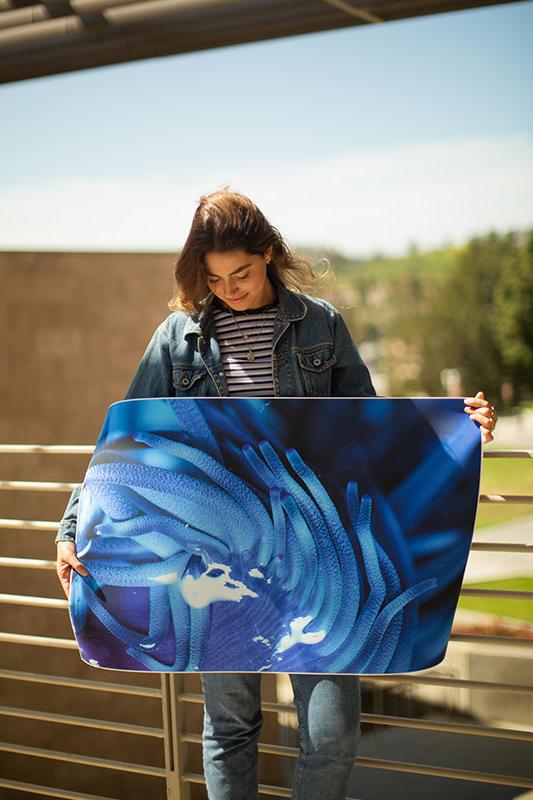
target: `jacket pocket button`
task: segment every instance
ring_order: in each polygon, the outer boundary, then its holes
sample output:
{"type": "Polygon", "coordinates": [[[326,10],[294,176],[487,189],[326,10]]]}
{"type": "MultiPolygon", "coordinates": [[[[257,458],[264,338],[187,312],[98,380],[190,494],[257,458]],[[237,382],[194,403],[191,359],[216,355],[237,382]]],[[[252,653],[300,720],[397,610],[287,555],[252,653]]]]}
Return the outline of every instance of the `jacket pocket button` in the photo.
{"type": "Polygon", "coordinates": [[[317,357],[313,359],[313,365],[315,366],[319,366],[321,363],[321,359],[317,357]]]}
{"type": "Polygon", "coordinates": [[[181,383],[186,386],[190,383],[190,379],[186,377],[184,377],[181,379],[181,383]]]}

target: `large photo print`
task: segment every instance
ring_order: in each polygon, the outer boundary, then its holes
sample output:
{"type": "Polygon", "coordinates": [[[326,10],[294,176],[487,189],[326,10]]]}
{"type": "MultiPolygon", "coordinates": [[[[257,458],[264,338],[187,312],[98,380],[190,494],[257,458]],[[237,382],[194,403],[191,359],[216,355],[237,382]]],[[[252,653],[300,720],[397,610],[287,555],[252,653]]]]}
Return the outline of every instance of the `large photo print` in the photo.
{"type": "Polygon", "coordinates": [[[382,674],[419,670],[438,664],[444,658],[471,542],[479,492],[481,441],[478,425],[465,414],[463,399],[305,398],[158,398],[121,401],[110,406],[86,474],[80,498],[76,543],[78,556],[91,573],[88,579],[73,571],[68,609],[82,660],[96,667],[137,671],[201,671],[382,674]]]}

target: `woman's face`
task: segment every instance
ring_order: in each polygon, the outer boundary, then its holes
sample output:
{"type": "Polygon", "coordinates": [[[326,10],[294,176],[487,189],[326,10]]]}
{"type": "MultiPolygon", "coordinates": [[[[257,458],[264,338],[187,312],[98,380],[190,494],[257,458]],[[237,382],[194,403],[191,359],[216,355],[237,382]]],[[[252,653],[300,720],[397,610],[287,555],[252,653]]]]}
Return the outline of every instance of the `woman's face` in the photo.
{"type": "Polygon", "coordinates": [[[271,247],[264,255],[252,255],[243,250],[232,250],[221,253],[211,252],[206,254],[205,259],[207,278],[208,289],[231,308],[238,310],[243,310],[266,305],[274,300],[276,291],[267,274],[267,261],[270,257],[271,247]]]}

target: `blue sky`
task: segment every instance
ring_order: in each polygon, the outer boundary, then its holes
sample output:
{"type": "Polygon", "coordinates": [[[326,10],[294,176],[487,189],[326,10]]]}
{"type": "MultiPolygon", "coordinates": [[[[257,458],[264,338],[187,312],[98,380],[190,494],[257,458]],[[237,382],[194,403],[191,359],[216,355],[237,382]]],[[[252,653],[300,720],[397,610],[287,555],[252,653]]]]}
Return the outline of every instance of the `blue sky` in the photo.
{"type": "Polygon", "coordinates": [[[425,248],[462,240],[492,228],[503,230],[533,225],[533,2],[523,2],[376,25],[370,25],[114,66],[0,86],[1,144],[0,246],[6,249],[175,250],[183,243],[199,196],[226,184],[251,196],[292,245],[332,246],[353,254],[402,253],[412,240],[425,248]]]}

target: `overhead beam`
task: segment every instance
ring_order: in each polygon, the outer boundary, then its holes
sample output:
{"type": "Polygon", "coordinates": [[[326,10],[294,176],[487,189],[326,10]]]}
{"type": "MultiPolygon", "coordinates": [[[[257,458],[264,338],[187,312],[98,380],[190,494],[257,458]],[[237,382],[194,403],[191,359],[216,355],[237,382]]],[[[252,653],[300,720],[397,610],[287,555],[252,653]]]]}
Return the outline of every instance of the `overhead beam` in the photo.
{"type": "Polygon", "coordinates": [[[508,0],[369,0],[363,5],[344,0],[43,0],[42,4],[29,0],[0,0],[0,83],[4,83],[84,69],[157,57],[195,52],[221,47],[370,24],[381,23],[432,14],[502,4],[508,0]]]}
{"type": "Polygon", "coordinates": [[[368,23],[376,23],[383,22],[384,19],[369,11],[368,9],[354,6],[345,0],[324,0],[324,2],[336,7],[359,20],[368,23]]]}

